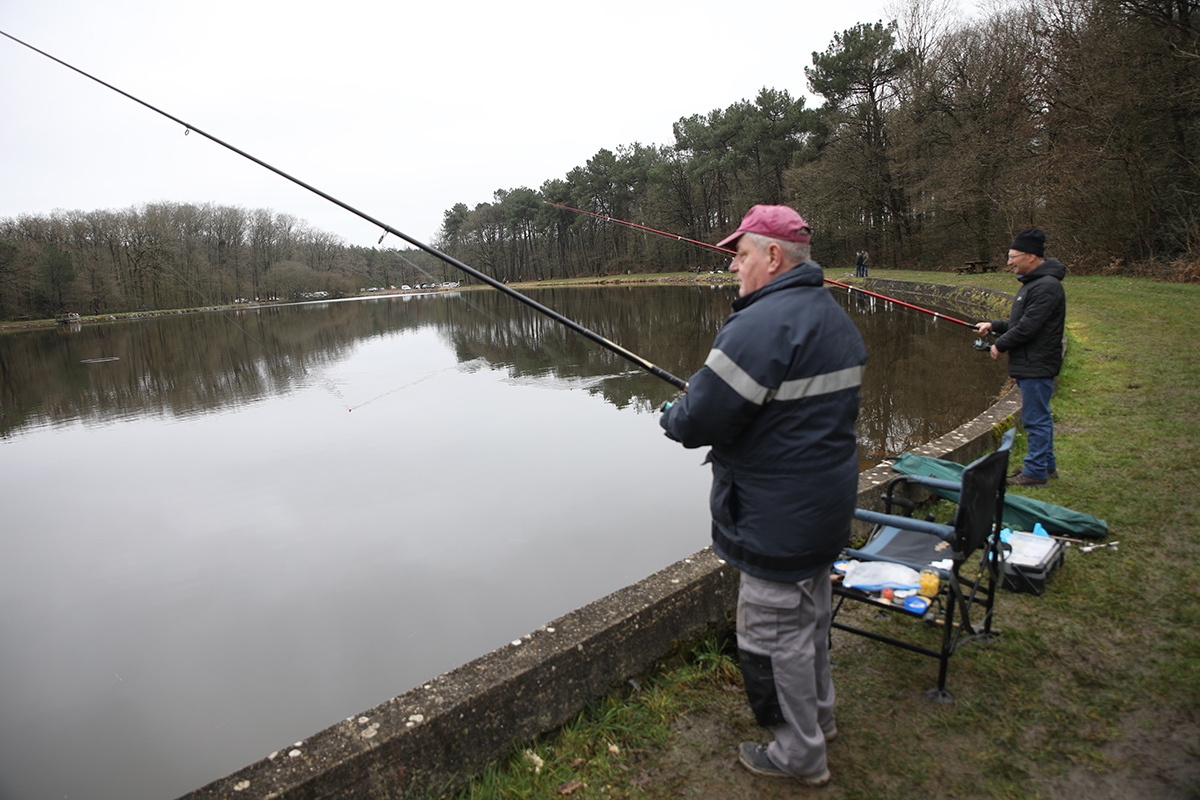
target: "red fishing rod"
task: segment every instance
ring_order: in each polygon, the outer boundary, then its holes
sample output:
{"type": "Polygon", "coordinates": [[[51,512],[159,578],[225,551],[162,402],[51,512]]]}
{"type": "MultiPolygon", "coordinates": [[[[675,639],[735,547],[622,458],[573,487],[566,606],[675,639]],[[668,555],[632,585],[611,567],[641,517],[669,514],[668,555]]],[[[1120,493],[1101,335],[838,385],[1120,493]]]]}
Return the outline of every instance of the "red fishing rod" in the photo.
{"type": "MultiPolygon", "coordinates": [[[[635,223],[545,200],[549,205],[622,225],[627,227],[652,233],[729,255],[736,255],[736,251],[703,242],[635,223]]],[[[824,282],[907,308],[974,329],[973,324],[942,313],[911,304],[892,297],[869,291],[846,283],[824,278],[824,282]]]]}
{"type": "Polygon", "coordinates": [[[668,237],[702,247],[725,253],[735,253],[733,251],[718,247],[701,241],[651,228],[632,222],[620,220],[612,217],[583,210],[545,200],[546,204],[567,210],[588,215],[629,227],[668,237]]]}
{"type": "Polygon", "coordinates": [[[524,295],[501,282],[407,235],[393,227],[360,211],[344,202],[172,115],[86,72],[1,30],[0,34],[25,47],[183,126],[186,134],[193,132],[259,165],[403,240],[545,315],[681,390],[687,390],[687,382],[583,326],[524,295]]]}

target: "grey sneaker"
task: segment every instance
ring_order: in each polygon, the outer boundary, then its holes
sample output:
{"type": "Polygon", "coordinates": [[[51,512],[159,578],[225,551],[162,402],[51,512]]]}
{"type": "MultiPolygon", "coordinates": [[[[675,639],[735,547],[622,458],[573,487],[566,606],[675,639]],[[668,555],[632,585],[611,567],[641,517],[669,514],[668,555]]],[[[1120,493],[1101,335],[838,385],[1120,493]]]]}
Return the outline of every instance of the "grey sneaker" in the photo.
{"type": "Polygon", "coordinates": [[[829,783],[831,779],[831,775],[827,768],[818,775],[805,777],[796,776],[796,780],[805,786],[814,787],[822,787],[829,783]]]}
{"type": "Polygon", "coordinates": [[[827,768],[817,775],[808,777],[794,776],[781,769],[772,762],[767,752],[768,744],[761,744],[754,742],[742,742],[739,749],[739,761],[743,767],[753,774],[765,777],[778,778],[793,778],[803,785],[815,787],[823,786],[829,782],[831,777],[827,768]]]}
{"type": "Polygon", "coordinates": [[[838,730],[835,723],[829,730],[823,730],[824,739],[828,743],[832,742],[838,738],[838,730]]]}

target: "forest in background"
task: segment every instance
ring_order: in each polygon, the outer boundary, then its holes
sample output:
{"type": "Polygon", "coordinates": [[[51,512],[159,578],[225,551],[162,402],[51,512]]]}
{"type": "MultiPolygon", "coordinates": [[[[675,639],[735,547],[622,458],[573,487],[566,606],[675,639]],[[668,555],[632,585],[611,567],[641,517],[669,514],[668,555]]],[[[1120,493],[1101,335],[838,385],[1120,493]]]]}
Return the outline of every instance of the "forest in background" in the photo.
{"type": "MultiPolygon", "coordinates": [[[[538,188],[497,189],[489,202],[446,209],[435,247],[498,279],[512,281],[716,267],[720,255],[547,205],[551,201],[708,242],[728,234],[752,203],[788,203],[814,227],[814,258],[828,268],[848,268],[857,249],[866,248],[876,268],[950,269],[970,260],[1000,264],[1014,232],[1034,224],[1048,232],[1048,251],[1077,273],[1119,273],[1200,281],[1200,0],[1025,0],[965,21],[948,0],[909,0],[892,23],[862,23],[841,33],[803,69],[810,89],[824,101],[815,109],[786,91],[764,87],[754,99],[676,121],[671,145],[618,145],[538,188]]],[[[292,299],[320,291],[343,296],[365,288],[460,279],[458,271],[421,251],[352,246],[285,213],[206,204],[155,203],[123,210],[67,211],[0,219],[0,319],[48,315],[68,309],[86,313],[209,305],[247,299],[292,299]]]]}

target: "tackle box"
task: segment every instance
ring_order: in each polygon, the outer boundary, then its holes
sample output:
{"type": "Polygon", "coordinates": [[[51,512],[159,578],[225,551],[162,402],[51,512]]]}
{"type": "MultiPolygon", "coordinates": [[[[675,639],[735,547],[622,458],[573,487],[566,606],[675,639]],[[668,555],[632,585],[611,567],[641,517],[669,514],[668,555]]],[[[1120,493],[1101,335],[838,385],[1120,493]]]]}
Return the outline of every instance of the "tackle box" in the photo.
{"type": "Polygon", "coordinates": [[[1040,595],[1044,592],[1049,575],[1061,567],[1064,560],[1064,543],[1049,537],[1022,532],[1012,532],[1009,537],[1007,545],[1011,546],[1011,551],[1007,551],[1003,564],[1003,588],[1013,592],[1040,595]]]}

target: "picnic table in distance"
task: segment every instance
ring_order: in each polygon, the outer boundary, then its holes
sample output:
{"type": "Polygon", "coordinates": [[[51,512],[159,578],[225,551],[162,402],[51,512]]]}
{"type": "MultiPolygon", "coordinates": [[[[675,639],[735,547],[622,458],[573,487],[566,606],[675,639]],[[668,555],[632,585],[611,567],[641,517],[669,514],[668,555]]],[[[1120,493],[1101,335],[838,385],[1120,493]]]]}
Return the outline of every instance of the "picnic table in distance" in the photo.
{"type": "Polygon", "coordinates": [[[964,266],[955,268],[958,274],[968,274],[992,272],[997,272],[997,266],[989,263],[987,260],[978,260],[976,261],[967,261],[964,266]]]}

